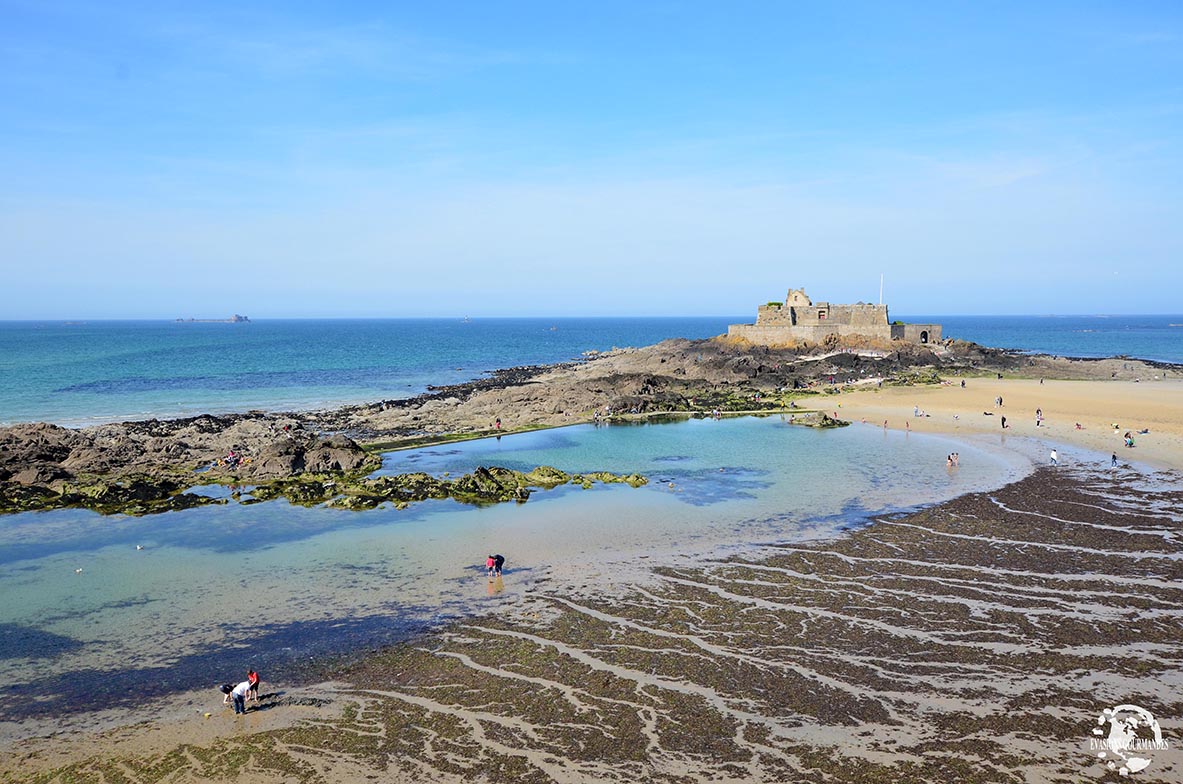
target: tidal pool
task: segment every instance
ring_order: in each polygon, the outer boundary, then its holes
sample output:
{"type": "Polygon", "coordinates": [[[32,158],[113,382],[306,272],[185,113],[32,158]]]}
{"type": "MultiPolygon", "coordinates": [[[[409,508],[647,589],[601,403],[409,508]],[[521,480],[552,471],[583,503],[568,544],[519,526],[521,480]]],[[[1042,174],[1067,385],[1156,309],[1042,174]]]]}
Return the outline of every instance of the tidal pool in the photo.
{"type": "Polygon", "coordinates": [[[650,556],[683,558],[762,543],[833,535],[874,515],[939,502],[963,493],[1002,485],[1029,470],[1029,464],[1011,453],[965,442],[859,426],[821,431],[791,426],[780,417],[703,420],[644,426],[579,426],[387,454],[381,472],[466,473],[481,464],[526,470],[546,464],[571,472],[642,473],[651,479],[645,488],[600,484],[588,490],[570,486],[535,492],[527,503],[474,508],[443,500],[360,512],[290,506],[286,501],[205,507],[141,518],[109,517],[73,510],[0,516],[0,677],[7,687],[0,698],[0,719],[14,720],[123,705],[142,698],[142,689],[177,691],[240,679],[249,666],[279,680],[313,661],[349,654],[403,638],[425,624],[518,598],[543,575],[650,556]],[[507,556],[504,582],[491,586],[483,572],[484,557],[494,551],[507,556]],[[946,454],[960,451],[960,468],[946,468],[946,454]]]}

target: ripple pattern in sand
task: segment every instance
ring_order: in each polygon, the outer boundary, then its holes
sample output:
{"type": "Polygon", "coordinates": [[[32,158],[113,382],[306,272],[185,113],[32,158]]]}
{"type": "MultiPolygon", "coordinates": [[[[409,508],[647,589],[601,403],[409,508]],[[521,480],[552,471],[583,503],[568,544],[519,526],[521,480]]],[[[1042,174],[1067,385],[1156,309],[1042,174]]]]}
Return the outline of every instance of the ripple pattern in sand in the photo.
{"type": "MultiPolygon", "coordinates": [[[[643,581],[557,578],[506,614],[480,618],[369,657],[330,690],[335,713],[288,728],[221,740],[201,766],[182,761],[154,780],[200,778],[212,769],[233,774],[236,760],[249,760],[258,780],[337,781],[373,776],[420,781],[579,781],[1072,782],[1104,779],[1105,770],[1085,746],[1098,710],[1119,703],[1135,703],[1166,719],[1183,715],[1183,496],[1176,477],[1145,478],[1120,472],[1059,472],[1045,469],[998,491],[970,495],[905,517],[884,519],[833,541],[768,548],[763,557],[653,567],[643,581]]],[[[112,759],[96,759],[56,771],[59,780],[118,780],[112,759]]],[[[1176,744],[1141,780],[1178,782],[1183,774],[1176,744]]]]}

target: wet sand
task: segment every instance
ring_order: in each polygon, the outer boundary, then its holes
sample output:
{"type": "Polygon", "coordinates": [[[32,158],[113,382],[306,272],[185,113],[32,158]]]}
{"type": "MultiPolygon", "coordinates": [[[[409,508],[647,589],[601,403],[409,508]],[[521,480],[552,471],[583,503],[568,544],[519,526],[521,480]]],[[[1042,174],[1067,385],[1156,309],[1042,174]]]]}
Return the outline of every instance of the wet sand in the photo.
{"type": "Polygon", "coordinates": [[[1137,703],[1157,715],[1172,748],[1157,753],[1138,781],[1183,781],[1179,718],[1183,713],[1183,495],[1179,473],[1082,463],[1046,468],[1002,489],[965,496],[907,516],[880,519],[830,541],[765,547],[748,557],[686,562],[587,565],[538,579],[533,591],[495,611],[369,656],[339,671],[334,682],[301,689],[270,688],[275,706],[235,719],[216,694],[169,701],[160,720],[103,734],[67,734],[6,748],[0,760],[3,781],[474,781],[627,781],[1040,782],[1117,781],[1086,746],[1100,710],[1121,703],[1137,703]]]}
{"type": "Polygon", "coordinates": [[[1117,452],[1118,460],[1183,470],[1183,378],[1147,373],[1142,381],[1063,380],[968,378],[964,389],[956,377],[943,386],[866,388],[840,396],[833,407],[845,419],[881,426],[886,420],[889,428],[926,432],[1030,436],[1089,449],[1107,456],[1117,452]],[[1125,448],[1123,435],[1131,431],[1136,446],[1125,448]],[[1041,409],[1044,418],[1040,427],[1035,424],[1037,409],[1041,409]],[[1006,432],[1000,427],[1003,415],[1008,419],[1006,432]],[[1004,399],[1001,408],[994,403],[999,395],[1004,399]],[[915,416],[916,407],[929,416],[915,416]]]}

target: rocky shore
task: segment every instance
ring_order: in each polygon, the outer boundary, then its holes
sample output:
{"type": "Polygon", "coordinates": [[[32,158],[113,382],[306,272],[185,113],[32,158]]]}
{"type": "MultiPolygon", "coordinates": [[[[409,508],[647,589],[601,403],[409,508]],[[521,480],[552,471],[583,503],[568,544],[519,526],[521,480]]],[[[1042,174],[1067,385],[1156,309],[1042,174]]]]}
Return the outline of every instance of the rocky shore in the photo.
{"type": "Polygon", "coordinates": [[[578,363],[510,368],[464,384],[437,388],[416,397],[307,413],[251,413],[118,423],[77,430],[41,423],[0,428],[0,513],[77,506],[107,513],[145,514],[211,503],[212,498],[185,491],[210,482],[259,488],[255,496],[318,499],[377,497],[372,488],[359,483],[379,465],[378,451],[430,443],[605,419],[803,410],[825,412],[825,416],[800,417],[799,424],[838,426],[829,396],[874,385],[936,384],[942,379],[1002,374],[1065,378],[1129,378],[1164,368],[1135,360],[1074,360],[1026,355],[955,342],[940,346],[830,342],[826,345],[767,348],[718,338],[706,340],[671,340],[646,348],[616,350],[578,363]],[[320,491],[292,491],[317,484],[320,491]]]}

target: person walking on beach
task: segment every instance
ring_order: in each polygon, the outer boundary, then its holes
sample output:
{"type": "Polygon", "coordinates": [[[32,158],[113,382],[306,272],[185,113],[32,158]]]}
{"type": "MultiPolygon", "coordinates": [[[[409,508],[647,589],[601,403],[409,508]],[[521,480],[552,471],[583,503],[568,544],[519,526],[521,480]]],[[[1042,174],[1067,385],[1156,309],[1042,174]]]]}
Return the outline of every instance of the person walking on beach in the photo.
{"type": "Polygon", "coordinates": [[[1118,463],[1118,459],[1116,453],[1111,454],[1111,467],[1117,467],[1118,463]]]}
{"type": "Polygon", "coordinates": [[[1054,447],[1050,453],[1050,459],[1051,465],[1055,466],[1058,465],[1058,456],[1057,451],[1054,447]]]}
{"type": "Polygon", "coordinates": [[[1001,420],[1001,425],[1002,429],[1006,429],[1007,427],[1006,421],[1006,417],[1002,415],[1001,420]]]}

